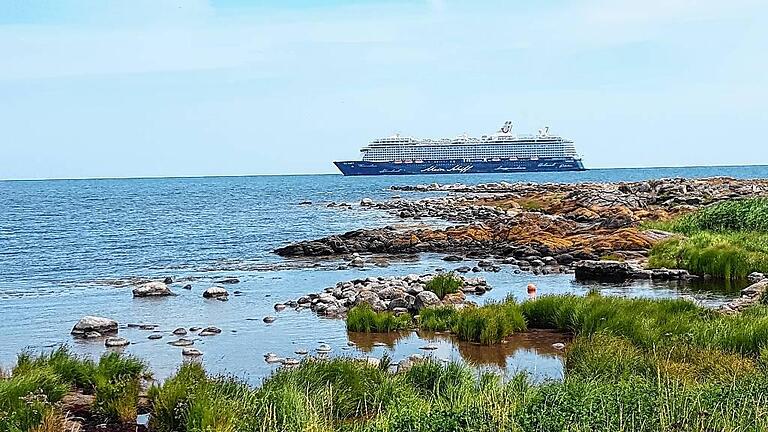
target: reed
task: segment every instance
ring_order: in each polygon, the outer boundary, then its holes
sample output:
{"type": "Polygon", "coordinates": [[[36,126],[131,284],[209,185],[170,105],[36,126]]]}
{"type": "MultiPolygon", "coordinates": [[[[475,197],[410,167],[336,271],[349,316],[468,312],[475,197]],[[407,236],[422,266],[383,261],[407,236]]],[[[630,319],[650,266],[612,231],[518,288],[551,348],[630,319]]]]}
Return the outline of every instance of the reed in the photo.
{"type": "Polygon", "coordinates": [[[478,308],[464,308],[457,315],[452,329],[461,340],[476,342],[488,345],[501,342],[506,337],[516,332],[527,330],[526,321],[518,304],[511,300],[498,303],[490,303],[478,308]]]}
{"type": "Polygon", "coordinates": [[[52,351],[35,356],[26,352],[20,354],[10,376],[0,378],[0,432],[11,431],[48,430],[60,428],[58,421],[63,421],[64,417],[57,404],[66,393],[74,389],[96,395],[96,403],[93,414],[103,420],[113,422],[134,422],[136,418],[136,409],[140,377],[147,372],[144,363],[134,358],[113,353],[105,355],[97,362],[73,355],[64,346],[52,351]]]}
{"type": "Polygon", "coordinates": [[[306,361],[295,369],[277,371],[258,388],[251,388],[233,379],[206,376],[199,366],[186,365],[173,377],[151,391],[153,406],[175,400],[174,409],[165,409],[163,415],[152,415],[152,431],[275,431],[279,430],[369,432],[420,431],[427,432],[460,430],[477,432],[506,431],[629,431],[654,432],[672,430],[700,432],[715,430],[742,431],[766,430],[768,419],[764,414],[768,404],[768,376],[753,369],[727,380],[709,379],[704,371],[693,381],[676,380],[672,371],[660,375],[658,363],[664,358],[693,363],[710,356],[705,352],[682,352],[660,355],[653,351],[634,350],[625,338],[596,336],[582,339],[568,354],[570,363],[581,363],[578,370],[570,367],[564,380],[533,384],[522,374],[503,381],[490,373],[479,374],[465,365],[437,363],[429,360],[416,365],[406,373],[392,374],[353,359],[337,359],[325,362],[306,361]],[[617,354],[621,361],[610,360],[617,354]],[[600,354],[603,346],[609,354],[600,354]],[[608,360],[609,365],[596,368],[608,360]]]}
{"type": "Polygon", "coordinates": [[[418,325],[420,329],[430,331],[447,331],[452,329],[455,323],[458,314],[456,310],[453,306],[443,306],[439,307],[432,307],[423,309],[419,312],[418,319],[418,325]]]}
{"type": "Polygon", "coordinates": [[[348,331],[359,332],[388,332],[406,330],[412,326],[412,317],[407,314],[397,315],[391,312],[375,312],[368,304],[361,304],[350,309],[346,318],[346,326],[348,331]]]}

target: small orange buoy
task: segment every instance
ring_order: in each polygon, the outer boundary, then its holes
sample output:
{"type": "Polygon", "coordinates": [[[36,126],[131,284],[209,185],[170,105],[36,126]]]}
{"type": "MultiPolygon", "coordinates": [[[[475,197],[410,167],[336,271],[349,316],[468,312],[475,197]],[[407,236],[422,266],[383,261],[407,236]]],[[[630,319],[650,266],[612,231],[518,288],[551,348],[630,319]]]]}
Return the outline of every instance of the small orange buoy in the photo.
{"type": "Polygon", "coordinates": [[[527,286],[527,291],[529,294],[533,294],[534,293],[537,291],[537,288],[535,284],[531,283],[530,282],[527,286]]]}

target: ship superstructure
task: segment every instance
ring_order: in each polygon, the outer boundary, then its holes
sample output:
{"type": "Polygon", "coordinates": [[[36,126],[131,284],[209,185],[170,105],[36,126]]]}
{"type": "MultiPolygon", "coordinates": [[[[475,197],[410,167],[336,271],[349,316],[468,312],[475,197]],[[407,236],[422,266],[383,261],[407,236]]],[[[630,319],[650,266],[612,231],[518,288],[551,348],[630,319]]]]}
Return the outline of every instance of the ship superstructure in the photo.
{"type": "Polygon", "coordinates": [[[517,135],[513,133],[512,122],[508,121],[495,133],[478,138],[461,135],[451,139],[418,139],[397,134],[386,138],[375,139],[361,149],[363,160],[357,161],[334,162],[344,175],[426,174],[431,173],[452,173],[526,171],[563,171],[584,170],[580,157],[577,153],[573,142],[560,136],[550,135],[548,127],[540,129],[536,135],[517,135]]]}

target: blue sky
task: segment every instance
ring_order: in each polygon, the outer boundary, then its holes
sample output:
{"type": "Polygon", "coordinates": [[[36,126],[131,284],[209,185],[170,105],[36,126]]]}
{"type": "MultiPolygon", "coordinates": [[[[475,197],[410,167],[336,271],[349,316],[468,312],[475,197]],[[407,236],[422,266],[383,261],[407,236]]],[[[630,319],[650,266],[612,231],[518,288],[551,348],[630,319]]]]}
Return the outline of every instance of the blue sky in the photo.
{"type": "Polygon", "coordinates": [[[766,54],[768,3],[761,1],[668,0],[498,1],[420,1],[50,0],[4,0],[0,14],[0,178],[54,178],[307,173],[335,172],[330,161],[357,158],[359,148],[372,138],[398,132],[423,138],[492,132],[510,118],[519,132],[532,132],[544,125],[574,140],[588,167],[671,166],[725,164],[768,164],[768,58],[766,54]]]}

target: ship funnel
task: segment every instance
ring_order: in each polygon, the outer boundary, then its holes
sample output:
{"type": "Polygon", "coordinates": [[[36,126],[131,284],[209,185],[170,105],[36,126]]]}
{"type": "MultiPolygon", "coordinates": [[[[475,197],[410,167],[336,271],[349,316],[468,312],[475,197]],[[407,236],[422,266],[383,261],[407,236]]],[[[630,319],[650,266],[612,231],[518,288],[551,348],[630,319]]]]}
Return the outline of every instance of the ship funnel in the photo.
{"type": "Polygon", "coordinates": [[[499,131],[500,132],[505,134],[510,132],[512,128],[512,122],[507,120],[499,131]]]}

